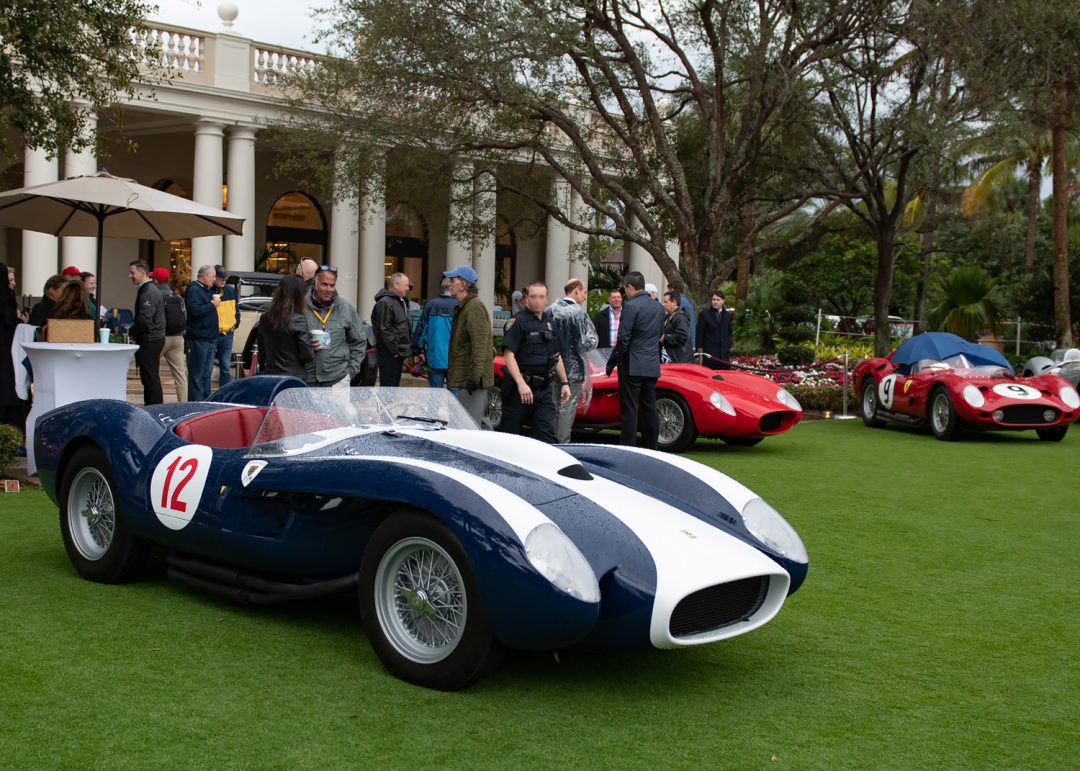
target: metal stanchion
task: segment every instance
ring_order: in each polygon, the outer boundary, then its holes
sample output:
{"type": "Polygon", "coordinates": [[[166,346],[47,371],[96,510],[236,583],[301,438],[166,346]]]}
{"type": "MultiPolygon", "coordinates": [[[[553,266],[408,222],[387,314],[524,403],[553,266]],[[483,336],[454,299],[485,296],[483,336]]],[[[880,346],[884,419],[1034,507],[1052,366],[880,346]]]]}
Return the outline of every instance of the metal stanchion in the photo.
{"type": "Polygon", "coordinates": [[[841,420],[845,420],[854,419],[856,416],[848,414],[848,384],[849,362],[849,352],[845,349],[844,356],[844,368],[842,400],[843,414],[840,416],[834,416],[834,419],[841,420]]]}

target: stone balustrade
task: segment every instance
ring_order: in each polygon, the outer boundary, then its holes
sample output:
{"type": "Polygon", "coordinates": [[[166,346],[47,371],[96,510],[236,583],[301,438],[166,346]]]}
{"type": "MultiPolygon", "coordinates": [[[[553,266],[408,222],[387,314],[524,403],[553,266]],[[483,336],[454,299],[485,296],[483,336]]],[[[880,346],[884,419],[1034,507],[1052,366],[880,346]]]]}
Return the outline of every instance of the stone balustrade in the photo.
{"type": "Polygon", "coordinates": [[[259,94],[271,93],[289,78],[309,72],[318,66],[318,57],[308,52],[260,43],[231,33],[211,33],[168,24],[149,21],[144,27],[131,32],[141,64],[147,67],[156,65],[180,83],[216,86],[259,94]]]}

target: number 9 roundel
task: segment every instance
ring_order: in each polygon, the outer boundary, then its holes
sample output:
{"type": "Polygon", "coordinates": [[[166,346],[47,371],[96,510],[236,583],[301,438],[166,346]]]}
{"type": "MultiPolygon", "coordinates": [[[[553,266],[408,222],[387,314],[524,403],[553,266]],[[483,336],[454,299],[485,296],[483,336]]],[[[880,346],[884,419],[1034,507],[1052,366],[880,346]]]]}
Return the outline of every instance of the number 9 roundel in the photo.
{"type": "Polygon", "coordinates": [[[195,514],[205,486],[213,453],[210,447],[199,445],[190,445],[172,451],[163,457],[156,467],[151,478],[150,493],[152,506],[159,520],[167,527],[174,530],[181,530],[190,523],[195,514]]]}

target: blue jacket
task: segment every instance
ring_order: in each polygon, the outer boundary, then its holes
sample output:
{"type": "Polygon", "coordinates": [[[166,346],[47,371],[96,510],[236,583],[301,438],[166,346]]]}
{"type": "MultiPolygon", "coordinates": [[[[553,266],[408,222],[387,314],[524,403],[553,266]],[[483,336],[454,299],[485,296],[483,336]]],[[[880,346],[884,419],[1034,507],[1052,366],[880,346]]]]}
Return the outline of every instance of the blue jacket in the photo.
{"type": "Polygon", "coordinates": [[[624,302],[618,333],[618,339],[607,365],[608,375],[617,366],[620,378],[629,376],[658,378],[660,374],[660,353],[659,338],[662,332],[665,313],[661,304],[654,301],[647,292],[641,291],[624,302]]]}
{"type": "Polygon", "coordinates": [[[425,304],[413,334],[412,346],[415,355],[424,350],[429,368],[440,370],[448,369],[448,362],[450,335],[454,311],[458,304],[457,300],[449,295],[441,295],[430,300],[425,304]]]}
{"type": "Polygon", "coordinates": [[[219,328],[217,308],[213,305],[212,297],[216,290],[213,286],[209,288],[196,281],[192,281],[185,294],[185,303],[187,310],[187,325],[184,336],[189,339],[204,341],[216,341],[219,333],[219,328]]]}
{"type": "Polygon", "coordinates": [[[688,317],[690,330],[689,332],[691,344],[696,340],[696,312],[692,303],[688,298],[686,294],[680,294],[680,309],[684,311],[688,317]]]}

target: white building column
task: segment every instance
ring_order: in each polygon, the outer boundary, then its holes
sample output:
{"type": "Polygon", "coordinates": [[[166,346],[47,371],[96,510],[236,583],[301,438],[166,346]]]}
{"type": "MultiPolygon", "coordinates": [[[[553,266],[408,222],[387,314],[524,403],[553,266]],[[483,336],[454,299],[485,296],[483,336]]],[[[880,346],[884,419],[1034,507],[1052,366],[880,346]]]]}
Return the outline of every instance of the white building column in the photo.
{"type": "Polygon", "coordinates": [[[474,182],[473,178],[474,168],[472,164],[467,162],[455,163],[452,173],[448,221],[447,226],[446,269],[464,265],[472,265],[473,259],[472,239],[467,234],[471,232],[474,203],[474,182]]]}
{"type": "Polygon", "coordinates": [[[332,207],[329,252],[326,262],[338,268],[338,293],[350,302],[357,306],[358,277],[359,227],[359,214],[360,200],[353,194],[348,197],[339,200],[336,196],[332,207]]]}
{"type": "MultiPolygon", "coordinates": [[[[359,203],[359,260],[356,272],[358,276],[355,286],[357,311],[361,319],[370,319],[376,293],[383,287],[385,272],[386,242],[386,219],[385,166],[381,173],[373,177],[359,203]]],[[[339,286],[342,280],[339,266],[339,286]]]]}
{"type": "Polygon", "coordinates": [[[224,236],[224,265],[228,271],[254,271],[255,259],[255,129],[247,126],[233,126],[228,133],[227,186],[226,211],[244,219],[242,235],[224,236]]]}
{"type": "MultiPolygon", "coordinates": [[[[555,217],[549,214],[547,221],[547,233],[545,255],[545,282],[548,287],[549,299],[553,301],[563,296],[563,288],[570,275],[570,229],[555,217]]],[[[557,177],[552,184],[552,203],[567,217],[572,216],[569,183],[565,180],[557,177]]]]}
{"type": "MultiPolygon", "coordinates": [[[[50,235],[24,230],[22,234],[22,271],[18,279],[19,292],[40,296],[47,279],[59,272],[58,255],[59,239],[50,235]]],[[[44,149],[26,149],[24,156],[24,187],[58,181],[58,162],[56,158],[49,159],[44,149]]]]}
{"type": "MultiPolygon", "coordinates": [[[[223,124],[211,121],[200,120],[195,125],[195,144],[193,178],[193,200],[198,203],[220,209],[222,205],[223,124]]],[[[195,277],[199,268],[206,264],[222,264],[222,236],[192,238],[192,257],[191,276],[195,277]]]]}
{"type": "Polygon", "coordinates": [[[473,266],[478,275],[478,297],[489,311],[493,310],[495,291],[496,217],[496,184],[494,172],[486,170],[477,175],[475,215],[478,227],[474,236],[473,251],[473,266]]]}
{"type": "MultiPolygon", "coordinates": [[[[569,277],[580,279],[588,287],[589,266],[588,257],[588,235],[578,230],[570,230],[570,243],[569,247],[570,265],[569,277]]],[[[573,221],[583,225],[589,221],[590,209],[585,204],[580,194],[575,190],[571,189],[571,209],[573,221]]]]}
{"type": "MultiPolygon", "coordinates": [[[[97,272],[96,261],[97,257],[96,238],[86,237],[64,237],[62,240],[61,267],[77,266],[82,271],[97,272]]],[[[69,151],[65,154],[64,165],[64,177],[71,177],[96,174],[98,170],[96,154],[96,115],[87,114],[87,133],[92,142],[88,147],[76,152],[69,151]]]]}

